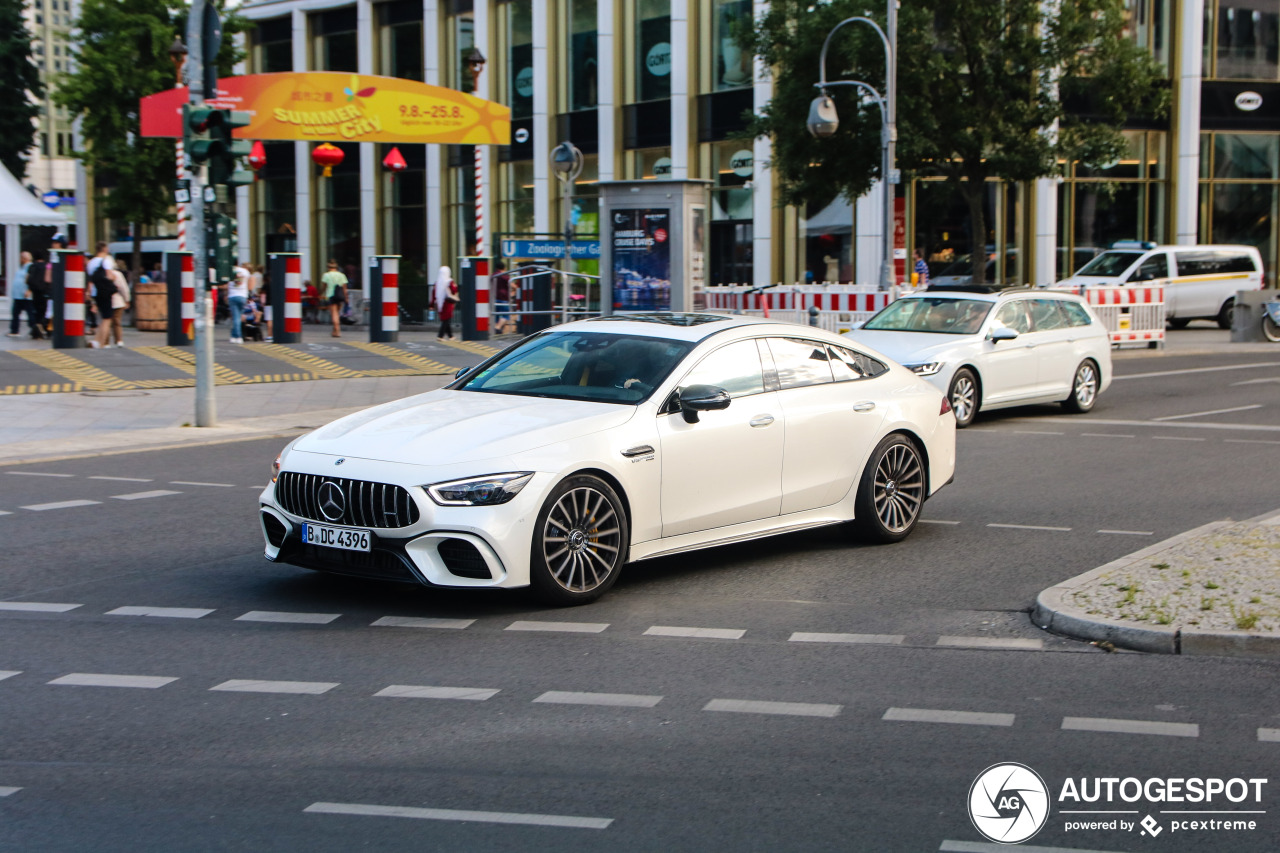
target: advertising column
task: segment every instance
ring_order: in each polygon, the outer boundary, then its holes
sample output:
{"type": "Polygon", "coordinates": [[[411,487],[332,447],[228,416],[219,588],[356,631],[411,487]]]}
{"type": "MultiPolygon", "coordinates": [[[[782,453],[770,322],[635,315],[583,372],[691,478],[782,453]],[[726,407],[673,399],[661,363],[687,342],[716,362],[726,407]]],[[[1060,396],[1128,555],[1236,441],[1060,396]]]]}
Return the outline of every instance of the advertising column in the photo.
{"type": "Polygon", "coordinates": [[[613,209],[611,216],[610,242],[612,253],[613,309],[617,311],[671,311],[671,209],[645,208],[613,209]]]}

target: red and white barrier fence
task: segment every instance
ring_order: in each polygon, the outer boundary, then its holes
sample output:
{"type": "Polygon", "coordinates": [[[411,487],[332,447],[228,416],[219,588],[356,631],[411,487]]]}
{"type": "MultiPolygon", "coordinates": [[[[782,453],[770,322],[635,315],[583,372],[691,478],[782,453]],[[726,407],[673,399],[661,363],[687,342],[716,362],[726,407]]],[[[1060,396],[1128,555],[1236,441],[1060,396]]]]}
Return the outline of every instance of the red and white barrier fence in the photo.
{"type": "Polygon", "coordinates": [[[1163,285],[1143,286],[1083,286],[1060,288],[1083,296],[1109,332],[1112,345],[1118,347],[1129,345],[1162,347],[1165,340],[1166,312],[1163,285]]]}
{"type": "Polygon", "coordinates": [[[187,254],[182,259],[181,266],[180,291],[180,312],[181,334],[183,338],[189,341],[194,340],[195,334],[195,305],[194,260],[193,255],[187,254]]]}
{"type": "Polygon", "coordinates": [[[761,291],[749,285],[732,285],[706,286],[706,309],[711,312],[740,314],[750,316],[767,316],[771,319],[810,325],[809,307],[817,307],[819,314],[818,326],[833,332],[848,329],[854,322],[864,322],[891,302],[893,295],[874,286],[850,285],[779,285],[761,291]]]}
{"type": "Polygon", "coordinates": [[[285,293],[285,302],[283,310],[283,331],[287,334],[295,334],[300,336],[302,331],[302,312],[301,257],[296,255],[286,258],[284,283],[285,293]]]}

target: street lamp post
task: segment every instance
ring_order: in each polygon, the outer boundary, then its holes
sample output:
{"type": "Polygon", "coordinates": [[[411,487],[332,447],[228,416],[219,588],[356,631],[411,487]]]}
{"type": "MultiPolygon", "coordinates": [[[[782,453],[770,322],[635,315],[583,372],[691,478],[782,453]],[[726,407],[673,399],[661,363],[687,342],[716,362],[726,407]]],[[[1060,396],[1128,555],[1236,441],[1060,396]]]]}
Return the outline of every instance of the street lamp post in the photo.
{"type": "Polygon", "coordinates": [[[562,272],[562,322],[568,322],[569,300],[569,277],[574,229],[572,218],[572,186],[583,170],[584,158],[582,151],[569,141],[564,141],[551,151],[551,166],[561,185],[561,200],[564,225],[564,250],[562,272]]]}
{"type": "Polygon", "coordinates": [[[889,0],[887,17],[888,35],[871,19],[861,16],[848,18],[838,23],[827,35],[820,56],[820,81],[814,85],[821,92],[811,103],[807,128],[815,138],[829,138],[836,132],[839,123],[836,108],[828,89],[835,87],[853,87],[864,91],[874,99],[880,110],[882,121],[882,158],[881,179],[884,185],[884,216],[883,226],[884,254],[880,289],[892,292],[897,288],[894,272],[895,228],[895,188],[900,178],[895,167],[897,78],[896,69],[897,19],[897,0],[889,0]],[[886,89],[883,95],[867,83],[854,80],[828,81],[826,75],[826,56],[832,38],[841,27],[853,23],[868,24],[879,36],[884,46],[886,69],[885,75],[886,89]]]}
{"type": "MultiPolygon", "coordinates": [[[[476,234],[474,256],[485,256],[485,213],[483,199],[483,184],[484,148],[477,144],[474,148],[474,184],[475,228],[476,234]]],[[[486,63],[486,59],[480,50],[473,46],[463,60],[472,79],[472,94],[479,96],[479,77],[486,63]]]]}

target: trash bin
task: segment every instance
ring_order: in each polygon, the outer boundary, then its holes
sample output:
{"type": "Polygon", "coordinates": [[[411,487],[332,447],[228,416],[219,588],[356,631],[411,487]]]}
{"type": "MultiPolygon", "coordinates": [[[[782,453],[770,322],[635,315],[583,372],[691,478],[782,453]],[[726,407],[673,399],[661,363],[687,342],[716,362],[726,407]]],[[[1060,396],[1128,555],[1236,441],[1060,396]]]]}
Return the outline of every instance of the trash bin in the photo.
{"type": "Polygon", "coordinates": [[[167,301],[167,285],[163,283],[149,282],[133,285],[133,311],[136,329],[144,331],[166,331],[168,310],[167,301]]]}

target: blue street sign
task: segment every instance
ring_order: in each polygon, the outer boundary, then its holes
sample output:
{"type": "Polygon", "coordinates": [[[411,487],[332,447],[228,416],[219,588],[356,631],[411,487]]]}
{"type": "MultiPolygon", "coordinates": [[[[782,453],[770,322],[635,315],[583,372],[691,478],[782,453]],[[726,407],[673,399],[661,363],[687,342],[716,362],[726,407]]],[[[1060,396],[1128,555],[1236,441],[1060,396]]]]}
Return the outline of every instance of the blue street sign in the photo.
{"type": "Polygon", "coordinates": [[[61,203],[61,195],[55,191],[50,191],[43,194],[41,197],[42,202],[47,206],[51,208],[57,208],[61,203]]]}
{"type": "MultiPolygon", "coordinates": [[[[564,253],[564,241],[548,240],[520,240],[502,239],[500,243],[501,257],[534,260],[553,260],[562,258],[564,253]]],[[[573,259],[594,260],[599,259],[601,255],[599,240],[574,240],[570,246],[573,259]]]]}

